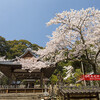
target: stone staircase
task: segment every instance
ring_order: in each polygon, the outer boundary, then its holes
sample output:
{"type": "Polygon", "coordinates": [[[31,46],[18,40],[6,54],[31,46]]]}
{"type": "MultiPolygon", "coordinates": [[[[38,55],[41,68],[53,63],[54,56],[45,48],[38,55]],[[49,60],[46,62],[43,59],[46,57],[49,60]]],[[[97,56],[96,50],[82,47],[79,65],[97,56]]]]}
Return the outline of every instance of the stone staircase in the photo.
{"type": "Polygon", "coordinates": [[[9,94],[6,93],[4,94],[0,94],[0,100],[41,100],[43,97],[43,93],[7,93],[9,94]]]}

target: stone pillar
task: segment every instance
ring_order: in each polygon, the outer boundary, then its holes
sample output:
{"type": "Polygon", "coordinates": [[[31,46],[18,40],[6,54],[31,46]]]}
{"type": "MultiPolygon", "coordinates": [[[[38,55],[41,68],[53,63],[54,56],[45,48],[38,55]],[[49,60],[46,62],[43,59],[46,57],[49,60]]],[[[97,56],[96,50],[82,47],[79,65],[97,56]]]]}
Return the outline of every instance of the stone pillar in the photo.
{"type": "MultiPolygon", "coordinates": [[[[83,62],[81,62],[81,64],[83,75],[85,75],[85,68],[83,64],[83,62]]],[[[86,82],[87,81],[83,80],[84,84],[84,86],[86,86],[86,82]]]]}

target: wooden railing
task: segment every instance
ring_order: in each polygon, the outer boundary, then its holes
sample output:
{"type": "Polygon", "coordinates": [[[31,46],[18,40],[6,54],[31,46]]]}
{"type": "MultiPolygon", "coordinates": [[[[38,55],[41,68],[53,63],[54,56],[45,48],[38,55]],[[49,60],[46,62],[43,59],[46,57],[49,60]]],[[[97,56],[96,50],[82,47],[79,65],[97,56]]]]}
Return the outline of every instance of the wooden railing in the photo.
{"type": "MultiPolygon", "coordinates": [[[[45,88],[3,88],[5,89],[1,88],[0,91],[0,93],[43,93],[45,90],[45,88]]],[[[47,90],[48,92],[48,89],[47,90]]]]}
{"type": "MultiPolygon", "coordinates": [[[[15,85],[17,86],[13,85],[0,85],[0,89],[13,88],[20,88],[20,85],[15,85]]],[[[23,87],[24,89],[24,86],[23,87]]]]}
{"type": "Polygon", "coordinates": [[[13,85],[0,85],[0,93],[41,93],[45,91],[45,90],[48,91],[50,89],[46,88],[42,88],[38,87],[32,88],[25,88],[25,86],[23,85],[15,85],[17,86],[13,85]]]}

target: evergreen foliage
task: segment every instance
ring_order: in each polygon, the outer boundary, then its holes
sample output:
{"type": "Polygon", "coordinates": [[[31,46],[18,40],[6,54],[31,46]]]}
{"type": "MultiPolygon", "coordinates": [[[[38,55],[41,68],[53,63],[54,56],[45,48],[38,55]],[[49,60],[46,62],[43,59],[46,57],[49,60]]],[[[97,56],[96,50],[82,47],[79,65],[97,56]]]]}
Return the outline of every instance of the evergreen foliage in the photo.
{"type": "Polygon", "coordinates": [[[4,38],[0,36],[0,56],[6,56],[7,59],[12,59],[16,57],[17,56],[19,56],[23,54],[27,48],[32,48],[32,50],[36,50],[37,51],[40,47],[41,49],[44,48],[37,45],[38,44],[33,44],[27,40],[18,40],[6,41],[5,38],[4,38]]]}

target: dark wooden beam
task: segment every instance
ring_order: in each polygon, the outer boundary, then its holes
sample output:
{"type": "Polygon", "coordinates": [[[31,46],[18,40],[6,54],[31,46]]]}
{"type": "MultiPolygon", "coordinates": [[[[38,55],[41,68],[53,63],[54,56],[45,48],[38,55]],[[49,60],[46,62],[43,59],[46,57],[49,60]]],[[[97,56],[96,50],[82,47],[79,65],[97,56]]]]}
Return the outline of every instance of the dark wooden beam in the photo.
{"type": "MultiPolygon", "coordinates": [[[[78,97],[70,97],[70,99],[78,99],[76,100],[81,99],[88,99],[93,98],[97,98],[97,96],[88,96],[80,97],[76,96],[78,97]]],[[[97,100],[99,100],[98,98],[97,100]]]]}
{"type": "Polygon", "coordinates": [[[41,74],[41,72],[31,72],[33,73],[25,72],[12,72],[16,74],[17,73],[22,73],[33,74],[41,74]]]}
{"type": "Polygon", "coordinates": [[[42,89],[43,85],[43,72],[41,72],[40,82],[40,86],[42,89]]]}
{"type": "Polygon", "coordinates": [[[70,94],[67,94],[67,100],[70,100],[70,94]]]}
{"type": "Polygon", "coordinates": [[[96,96],[97,100],[100,100],[99,97],[99,93],[96,94],[97,98],[96,96]]]}

